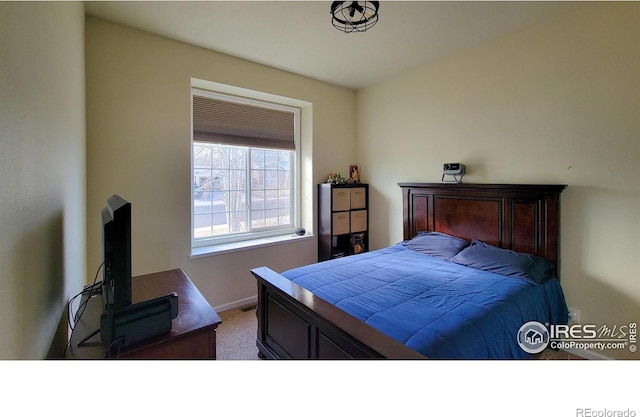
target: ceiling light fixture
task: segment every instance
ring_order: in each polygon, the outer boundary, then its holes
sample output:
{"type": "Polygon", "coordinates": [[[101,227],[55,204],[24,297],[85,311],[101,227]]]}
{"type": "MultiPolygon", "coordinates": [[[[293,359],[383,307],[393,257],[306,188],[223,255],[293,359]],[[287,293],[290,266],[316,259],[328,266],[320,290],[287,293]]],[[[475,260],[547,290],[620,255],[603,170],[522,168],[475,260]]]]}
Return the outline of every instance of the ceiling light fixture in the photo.
{"type": "Polygon", "coordinates": [[[335,28],[346,33],[357,32],[364,32],[375,25],[378,20],[379,1],[333,1],[331,7],[332,23],[335,28]]]}

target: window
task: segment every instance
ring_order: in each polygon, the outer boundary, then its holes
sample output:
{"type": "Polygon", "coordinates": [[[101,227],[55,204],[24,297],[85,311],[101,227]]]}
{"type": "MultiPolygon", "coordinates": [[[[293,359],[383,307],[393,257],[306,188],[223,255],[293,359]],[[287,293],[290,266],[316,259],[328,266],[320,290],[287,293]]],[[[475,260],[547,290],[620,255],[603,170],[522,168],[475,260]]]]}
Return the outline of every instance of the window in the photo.
{"type": "Polygon", "coordinates": [[[298,183],[298,153],[300,108],[275,103],[192,89],[193,116],[192,169],[193,176],[192,207],[192,248],[283,235],[290,235],[299,224],[298,183]]]}

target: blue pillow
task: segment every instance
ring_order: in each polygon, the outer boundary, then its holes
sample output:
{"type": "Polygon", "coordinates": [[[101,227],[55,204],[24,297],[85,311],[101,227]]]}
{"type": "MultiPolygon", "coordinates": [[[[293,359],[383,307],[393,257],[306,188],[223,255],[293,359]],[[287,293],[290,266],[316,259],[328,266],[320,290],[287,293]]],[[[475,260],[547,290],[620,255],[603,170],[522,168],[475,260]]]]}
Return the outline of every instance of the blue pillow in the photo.
{"type": "Polygon", "coordinates": [[[554,277],[555,265],[551,262],[541,257],[521,253],[506,249],[499,248],[478,240],[473,239],[470,245],[452,258],[450,260],[456,263],[470,267],[504,275],[519,277],[524,279],[534,284],[540,284],[553,277],[554,277]]]}
{"type": "Polygon", "coordinates": [[[442,259],[448,260],[470,244],[469,242],[463,239],[439,232],[421,232],[410,240],[403,242],[403,245],[410,249],[432,256],[442,259]]]}

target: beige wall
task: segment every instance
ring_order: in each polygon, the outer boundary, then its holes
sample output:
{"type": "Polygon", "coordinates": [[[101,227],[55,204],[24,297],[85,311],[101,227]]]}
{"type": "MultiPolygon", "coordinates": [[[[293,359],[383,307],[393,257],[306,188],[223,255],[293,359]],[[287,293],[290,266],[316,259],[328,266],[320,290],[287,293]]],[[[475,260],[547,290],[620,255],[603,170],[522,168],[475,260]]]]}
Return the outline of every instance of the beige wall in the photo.
{"type": "MultiPolygon", "coordinates": [[[[640,156],[640,56],[638,46],[640,35],[640,3],[595,4],[558,20],[536,26],[453,56],[436,64],[358,92],[357,99],[358,124],[357,155],[366,178],[372,185],[371,201],[372,247],[382,247],[402,240],[401,195],[397,182],[407,181],[440,182],[443,162],[462,162],[468,166],[464,182],[493,183],[560,183],[569,185],[561,197],[561,277],[568,305],[580,309],[582,323],[623,325],[640,319],[639,249],[640,223],[640,188],[637,177],[637,162],[640,156]]],[[[608,350],[602,354],[619,358],[640,358],[638,353],[608,350]]]]}
{"type": "Polygon", "coordinates": [[[62,352],[66,338],[65,302],[81,289],[85,280],[85,156],[84,71],[84,9],[80,2],[0,2],[0,295],[0,359],[43,359],[50,350],[54,357],[62,352]],[[59,323],[61,330],[52,345],[59,323]]]}
{"type": "MultiPolygon", "coordinates": [[[[640,154],[640,127],[637,116],[640,100],[640,64],[636,41],[640,36],[640,12],[638,3],[595,5],[562,19],[528,29],[357,93],[330,85],[94,19],[87,19],[87,163],[85,216],[85,184],[83,10],[79,3],[0,3],[1,70],[0,145],[0,262],[2,266],[0,316],[0,358],[44,358],[63,315],[65,301],[92,278],[99,263],[99,211],[108,195],[117,192],[134,202],[134,274],[183,267],[213,305],[223,305],[255,295],[254,283],[247,272],[251,266],[268,265],[280,270],[315,260],[315,241],[189,260],[189,79],[196,77],[313,102],[314,114],[310,184],[322,181],[328,172],[345,167],[355,161],[362,165],[364,180],[371,183],[373,247],[382,247],[402,239],[398,181],[439,181],[442,162],[460,161],[468,165],[467,182],[523,182],[566,183],[570,187],[562,194],[562,281],[569,305],[580,309],[583,323],[618,325],[638,319],[640,296],[636,239],[640,230],[640,192],[634,177],[634,165],[640,154]],[[87,230],[87,259],[85,263],[85,218],[87,230]],[[357,127],[352,121],[357,108],[357,127]]],[[[609,356],[637,358],[637,354],[606,352],[609,356]]]]}
{"type": "MultiPolygon", "coordinates": [[[[180,267],[186,272],[213,306],[224,306],[256,296],[256,285],[249,268],[266,265],[278,271],[317,260],[316,239],[195,259],[190,259],[190,81],[192,77],[292,98],[313,103],[312,140],[302,144],[304,180],[308,186],[304,197],[307,207],[314,207],[315,184],[324,180],[330,171],[349,168],[355,154],[355,91],[342,88],[139,31],[94,18],[87,18],[86,25],[87,131],[87,232],[88,248],[87,275],[93,275],[101,262],[99,215],[106,199],[115,192],[132,202],[133,275],[180,267]]],[[[306,228],[312,228],[316,221],[311,213],[306,222],[306,228]]]]}

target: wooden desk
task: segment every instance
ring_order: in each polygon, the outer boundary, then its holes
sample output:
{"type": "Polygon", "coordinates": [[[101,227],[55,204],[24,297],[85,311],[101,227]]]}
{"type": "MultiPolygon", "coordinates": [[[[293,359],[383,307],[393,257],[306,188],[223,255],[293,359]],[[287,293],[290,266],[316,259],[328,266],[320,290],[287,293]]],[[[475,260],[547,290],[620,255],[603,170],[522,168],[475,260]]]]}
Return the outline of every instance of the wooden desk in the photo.
{"type": "MultiPolygon", "coordinates": [[[[178,315],[172,322],[172,331],[147,340],[119,352],[119,358],[136,359],[216,359],[216,329],[222,320],[186,275],[180,268],[132,278],[132,301],[135,303],[155,298],[174,292],[178,294],[178,315]]],[[[67,359],[104,359],[107,355],[107,347],[101,342],[99,332],[78,348],[78,343],[91,333],[100,328],[100,316],[103,312],[102,295],[98,294],[88,300],[86,309],[75,326],[66,355],[67,359]]],[[[83,296],[82,303],[87,296],[83,296]]]]}

